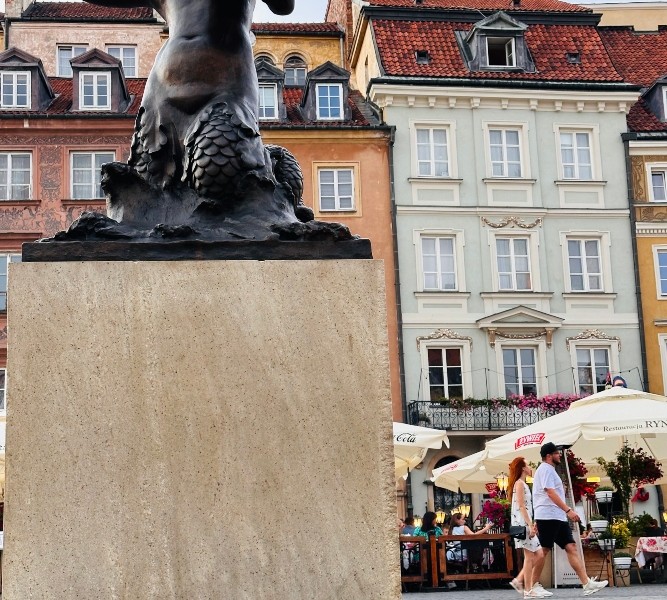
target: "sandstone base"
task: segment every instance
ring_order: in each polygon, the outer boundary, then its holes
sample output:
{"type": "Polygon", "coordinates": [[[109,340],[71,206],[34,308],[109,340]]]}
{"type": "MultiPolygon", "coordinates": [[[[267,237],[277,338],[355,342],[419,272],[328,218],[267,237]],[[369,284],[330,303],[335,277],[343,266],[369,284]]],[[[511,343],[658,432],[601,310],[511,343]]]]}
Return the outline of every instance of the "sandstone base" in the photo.
{"type": "Polygon", "coordinates": [[[43,263],[10,265],[8,422],[3,600],[56,599],[392,600],[400,598],[393,477],[392,441],[383,270],[379,261],[255,262],[251,261],[43,263]]]}

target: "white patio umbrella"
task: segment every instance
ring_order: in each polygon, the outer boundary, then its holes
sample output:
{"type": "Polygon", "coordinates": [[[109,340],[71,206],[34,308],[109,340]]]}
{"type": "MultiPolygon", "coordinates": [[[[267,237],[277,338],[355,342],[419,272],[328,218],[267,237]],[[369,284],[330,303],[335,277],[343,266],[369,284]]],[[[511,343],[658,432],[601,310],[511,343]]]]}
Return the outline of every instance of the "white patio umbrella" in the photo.
{"type": "Polygon", "coordinates": [[[446,431],[393,422],[393,429],[395,468],[395,474],[396,478],[407,476],[408,471],[423,461],[428,449],[441,449],[443,442],[449,448],[449,440],[446,431]]]}
{"type": "Polygon", "coordinates": [[[498,473],[487,471],[484,461],[488,451],[483,450],[433,470],[433,475],[432,480],[436,486],[445,488],[455,492],[470,493],[484,493],[488,491],[486,485],[495,481],[495,477],[498,473]]]}
{"type": "Polygon", "coordinates": [[[540,462],[539,448],[546,442],[570,446],[575,455],[586,464],[595,464],[597,456],[611,460],[623,444],[627,443],[633,447],[641,447],[658,460],[667,462],[667,397],[621,387],[613,387],[609,389],[576,401],[565,411],[487,442],[486,447],[488,453],[484,461],[487,470],[504,469],[515,456],[525,456],[529,462],[540,462]]]}

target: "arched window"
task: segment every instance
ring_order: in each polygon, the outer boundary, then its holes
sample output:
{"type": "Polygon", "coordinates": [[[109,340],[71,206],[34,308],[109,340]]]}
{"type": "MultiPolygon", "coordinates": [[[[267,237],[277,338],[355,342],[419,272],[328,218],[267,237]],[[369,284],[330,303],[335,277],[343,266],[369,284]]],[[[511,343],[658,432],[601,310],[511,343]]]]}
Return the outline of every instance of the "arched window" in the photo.
{"type": "Polygon", "coordinates": [[[264,61],[274,66],[275,66],[275,61],[271,55],[265,53],[261,53],[256,55],[254,61],[256,66],[260,61],[264,61]]]}
{"type": "Polygon", "coordinates": [[[287,58],[284,64],[285,80],[285,86],[297,86],[304,87],[306,80],[307,66],[304,60],[300,56],[294,55],[287,58]]]}

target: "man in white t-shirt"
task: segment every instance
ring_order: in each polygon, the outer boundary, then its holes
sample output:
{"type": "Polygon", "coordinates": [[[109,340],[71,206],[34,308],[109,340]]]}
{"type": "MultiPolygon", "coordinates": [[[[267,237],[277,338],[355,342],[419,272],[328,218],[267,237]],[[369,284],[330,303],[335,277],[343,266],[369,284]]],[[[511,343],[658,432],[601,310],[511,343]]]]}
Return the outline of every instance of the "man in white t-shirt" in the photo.
{"type": "Polygon", "coordinates": [[[540,452],[543,461],[534,474],[533,489],[533,500],[534,516],[537,527],[540,544],[544,550],[541,560],[537,560],[534,569],[534,582],[539,580],[546,556],[555,544],[565,550],[569,563],[578,576],[582,583],[585,596],[592,595],[608,585],[608,581],[598,581],[594,578],[589,578],[586,572],[573,537],[572,531],[568,521],[579,523],[580,518],[576,511],[567,505],[563,483],[554,466],[561,463],[561,452],[554,443],[548,442],[541,447],[540,452]]]}

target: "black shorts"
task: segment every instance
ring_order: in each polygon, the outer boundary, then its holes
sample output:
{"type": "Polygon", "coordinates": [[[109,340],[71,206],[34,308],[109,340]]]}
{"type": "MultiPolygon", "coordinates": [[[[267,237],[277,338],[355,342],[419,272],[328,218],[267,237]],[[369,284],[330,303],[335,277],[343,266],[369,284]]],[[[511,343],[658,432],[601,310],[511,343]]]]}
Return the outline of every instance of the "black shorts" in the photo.
{"type": "Polygon", "coordinates": [[[569,523],[565,521],[555,520],[536,520],[539,541],[542,547],[548,549],[552,549],[555,543],[564,550],[569,543],[575,543],[569,523]]]}

